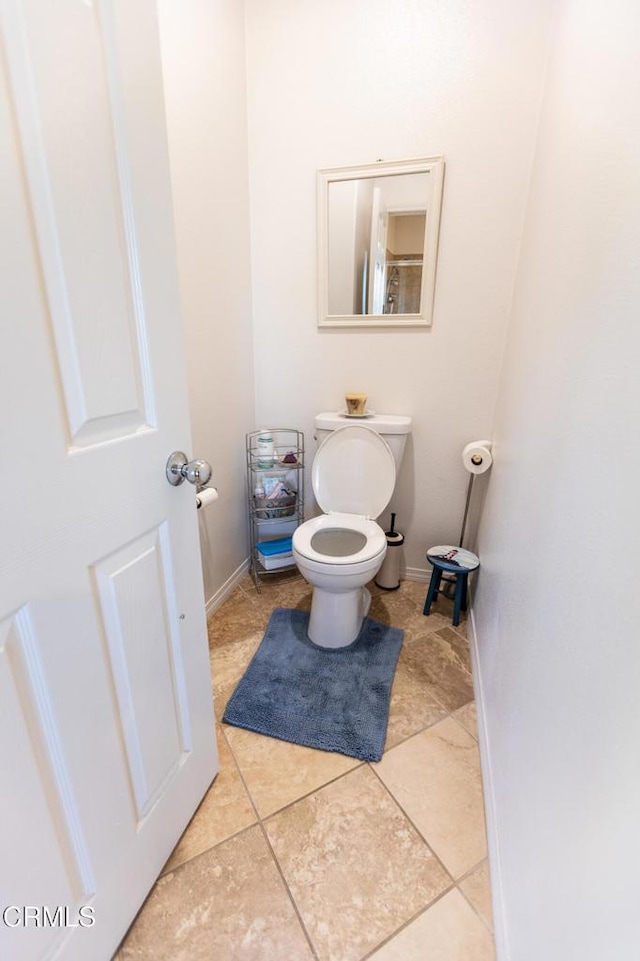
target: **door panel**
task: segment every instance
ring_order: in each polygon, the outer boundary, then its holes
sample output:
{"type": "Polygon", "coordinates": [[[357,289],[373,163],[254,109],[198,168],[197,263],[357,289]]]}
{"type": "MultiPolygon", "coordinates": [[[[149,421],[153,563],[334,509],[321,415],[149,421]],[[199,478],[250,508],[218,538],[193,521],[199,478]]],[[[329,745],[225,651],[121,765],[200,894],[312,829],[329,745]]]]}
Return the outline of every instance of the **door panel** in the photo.
{"type": "Polygon", "coordinates": [[[123,85],[132,79],[120,72],[111,34],[102,32],[96,7],[76,2],[48,5],[33,1],[14,6],[8,18],[14,97],[24,163],[27,174],[39,255],[45,280],[48,312],[54,334],[72,444],[83,446],[111,436],[121,436],[149,423],[149,412],[145,410],[141,357],[146,351],[144,306],[140,296],[135,225],[131,215],[131,179],[126,140],[118,109],[124,97],[123,85]],[[90,136],[85,120],[91,115],[90,136]]]}
{"type": "Polygon", "coordinates": [[[169,778],[175,776],[180,765],[190,750],[190,724],[184,693],[182,653],[169,619],[168,594],[158,531],[142,537],[95,565],[94,569],[100,602],[102,626],[107,645],[109,664],[117,697],[119,719],[126,747],[128,768],[136,804],[137,817],[141,821],[150,810],[169,778]]]}
{"type": "MultiPolygon", "coordinates": [[[[0,702],[2,709],[0,728],[0,749],[4,764],[2,815],[10,814],[10,830],[3,832],[1,860],[5,884],[7,869],[11,869],[11,901],[4,899],[1,907],[46,904],[74,905],[88,902],[95,892],[82,825],[75,804],[65,757],[47,687],[46,677],[30,617],[29,607],[25,606],[0,625],[0,702]]],[[[62,940],[62,931],[50,928],[35,937],[41,957],[51,954],[62,940]]],[[[35,946],[24,938],[15,940],[16,958],[30,959],[35,946]]],[[[10,926],[17,917],[15,909],[7,915],[10,926]]]]}
{"type": "Polygon", "coordinates": [[[45,906],[59,923],[0,926],[0,957],[20,961],[108,961],[215,774],[217,764],[195,499],[192,486],[170,487],[163,471],[170,451],[191,449],[175,255],[158,33],[154,0],[62,0],[54,5],[32,0],[0,0],[0,267],[4,306],[0,329],[2,440],[0,447],[0,530],[0,729],[4,747],[0,809],[0,900],[3,906],[45,906]],[[94,908],[94,926],[65,925],[83,904],[94,908]]]}

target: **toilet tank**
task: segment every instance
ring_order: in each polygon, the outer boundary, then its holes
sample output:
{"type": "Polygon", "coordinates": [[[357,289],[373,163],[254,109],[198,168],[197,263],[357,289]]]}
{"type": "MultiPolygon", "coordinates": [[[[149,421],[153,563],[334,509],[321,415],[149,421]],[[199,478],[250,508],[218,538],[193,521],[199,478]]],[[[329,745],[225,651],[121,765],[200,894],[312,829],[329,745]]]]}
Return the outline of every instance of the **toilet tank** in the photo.
{"type": "Polygon", "coordinates": [[[374,414],[361,418],[349,417],[339,412],[326,412],[315,415],[315,435],[318,445],[327,437],[329,433],[341,427],[359,425],[367,427],[374,430],[383,437],[391,449],[394,458],[397,476],[403,458],[407,437],[411,430],[412,421],[409,416],[385,414],[374,414]]]}

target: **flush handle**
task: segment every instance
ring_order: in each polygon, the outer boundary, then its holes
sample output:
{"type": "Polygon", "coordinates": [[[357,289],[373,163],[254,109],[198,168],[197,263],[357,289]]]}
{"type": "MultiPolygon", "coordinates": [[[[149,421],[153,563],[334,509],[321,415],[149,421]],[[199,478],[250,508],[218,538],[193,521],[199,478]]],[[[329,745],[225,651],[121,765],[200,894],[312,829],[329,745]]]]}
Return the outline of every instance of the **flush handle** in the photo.
{"type": "Polygon", "coordinates": [[[166,474],[168,482],[173,486],[178,486],[185,480],[199,487],[206,485],[212,476],[212,468],[207,461],[199,459],[188,461],[186,455],[180,451],[175,451],[170,456],[166,465],[166,474]]]}

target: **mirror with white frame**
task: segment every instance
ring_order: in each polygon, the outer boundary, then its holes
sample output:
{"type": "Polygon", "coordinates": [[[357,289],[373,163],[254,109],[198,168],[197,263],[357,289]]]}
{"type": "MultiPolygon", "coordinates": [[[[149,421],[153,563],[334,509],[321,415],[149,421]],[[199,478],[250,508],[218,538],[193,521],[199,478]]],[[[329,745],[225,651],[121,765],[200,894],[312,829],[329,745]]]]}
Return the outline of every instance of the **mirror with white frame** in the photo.
{"type": "Polygon", "coordinates": [[[379,162],[357,167],[318,170],[318,323],[320,327],[358,326],[431,326],[432,320],[444,163],[441,156],[407,161],[379,162]]]}

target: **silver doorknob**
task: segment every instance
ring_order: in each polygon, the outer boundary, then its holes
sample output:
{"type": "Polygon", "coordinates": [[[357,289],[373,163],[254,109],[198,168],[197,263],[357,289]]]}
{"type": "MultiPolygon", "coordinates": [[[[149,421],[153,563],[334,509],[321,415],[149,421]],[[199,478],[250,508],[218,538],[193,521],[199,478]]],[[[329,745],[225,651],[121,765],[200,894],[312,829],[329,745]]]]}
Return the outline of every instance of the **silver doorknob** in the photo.
{"type": "Polygon", "coordinates": [[[178,486],[185,480],[197,486],[205,486],[212,476],[212,468],[208,462],[200,459],[188,461],[186,455],[180,451],[175,451],[170,456],[166,465],[166,474],[168,482],[173,486],[178,486]]]}

